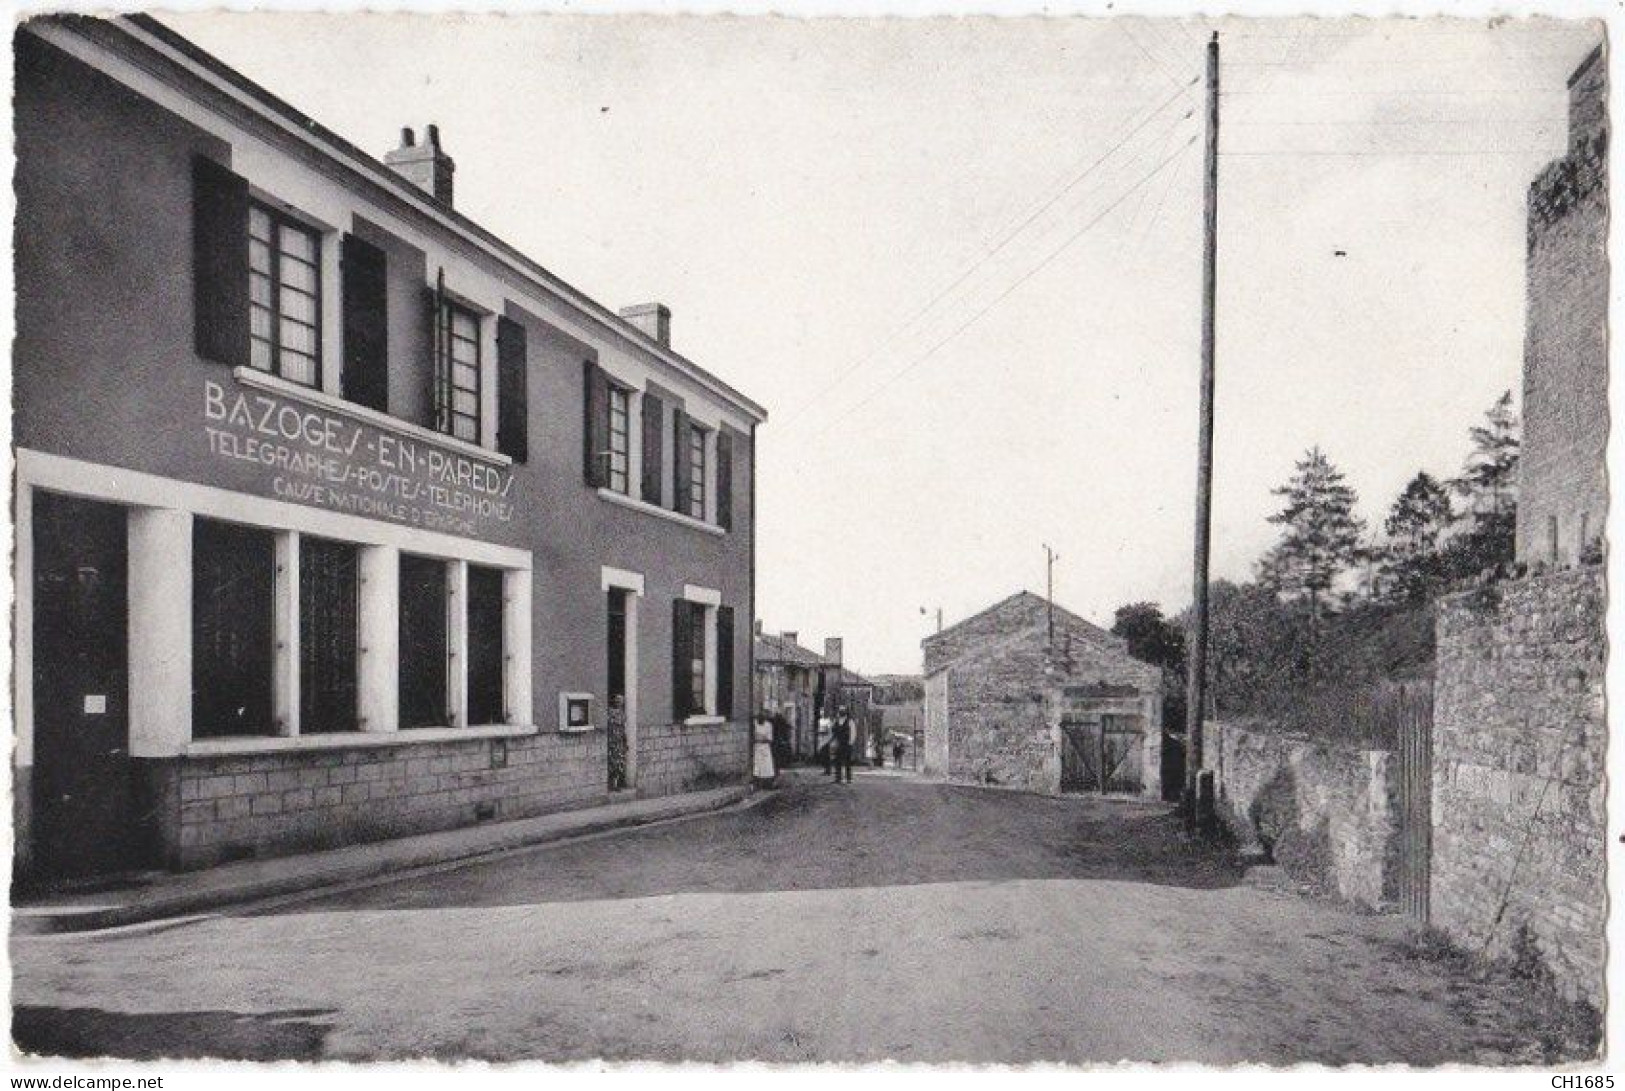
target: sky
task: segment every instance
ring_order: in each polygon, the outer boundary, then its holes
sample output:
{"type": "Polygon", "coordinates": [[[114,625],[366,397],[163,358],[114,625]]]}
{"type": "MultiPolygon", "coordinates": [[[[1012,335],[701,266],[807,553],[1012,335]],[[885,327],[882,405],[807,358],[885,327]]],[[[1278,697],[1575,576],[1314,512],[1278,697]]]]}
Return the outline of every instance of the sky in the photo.
{"type": "Polygon", "coordinates": [[[1046,543],[1056,551],[1056,601],[1106,626],[1123,603],[1151,600],[1173,614],[1190,602],[1200,324],[1204,41],[1217,29],[1222,43],[1213,576],[1244,580],[1278,531],[1266,521],[1297,458],[1318,444],[1345,473],[1372,528],[1418,469],[1450,477],[1468,453],[1467,431],[1501,392],[1521,384],[1526,187],[1566,143],[1566,78],[1602,36],[1594,23],[1548,21],[1049,19],[804,20],[768,18],[215,14],[165,14],[167,24],[360,147],[382,156],[404,127],[435,123],[457,166],[457,208],[611,308],[658,299],[672,308],[673,347],[769,409],[759,436],[757,613],[770,631],[795,630],[809,647],[842,635],[848,664],[869,672],[917,672],[920,638],[1023,588],[1044,592],[1046,543]]]}

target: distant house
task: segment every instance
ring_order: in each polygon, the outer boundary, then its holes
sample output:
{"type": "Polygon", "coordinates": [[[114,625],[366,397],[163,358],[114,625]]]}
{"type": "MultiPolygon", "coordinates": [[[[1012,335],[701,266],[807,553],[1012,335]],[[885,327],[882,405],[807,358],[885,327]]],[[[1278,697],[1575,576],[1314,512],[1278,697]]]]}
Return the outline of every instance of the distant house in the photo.
{"type": "Polygon", "coordinates": [[[1048,793],[1080,791],[1160,795],[1161,677],[1157,668],[1130,656],[1122,639],[1025,590],[923,641],[925,684],[925,772],[951,781],[1004,785],[1048,793]]]}
{"type": "Polygon", "coordinates": [[[799,644],[796,631],[767,634],[758,620],[754,639],[756,708],[779,715],[787,726],[775,740],[782,755],[811,756],[817,745],[816,721],[823,710],[830,666],[823,656],[799,644]]]}
{"type": "Polygon", "coordinates": [[[1567,151],[1537,176],[1528,195],[1526,325],[1523,385],[1523,429],[1515,553],[1520,561],[1562,567],[1577,563],[1588,550],[1598,554],[1607,511],[1606,448],[1609,419],[1607,400],[1607,312],[1608,304],[1606,67],[1600,45],[1571,75],[1567,151]]]}
{"type": "Polygon", "coordinates": [[[858,728],[854,735],[855,753],[865,755],[871,731],[878,727],[879,715],[874,711],[876,683],[841,665],[842,643],[839,637],[827,638],[823,655],[801,645],[796,630],[770,635],[757,620],[754,640],[756,707],[780,716],[787,725],[776,738],[782,756],[813,757],[820,742],[817,729],[818,720],[846,707],[852,714],[858,728]]]}

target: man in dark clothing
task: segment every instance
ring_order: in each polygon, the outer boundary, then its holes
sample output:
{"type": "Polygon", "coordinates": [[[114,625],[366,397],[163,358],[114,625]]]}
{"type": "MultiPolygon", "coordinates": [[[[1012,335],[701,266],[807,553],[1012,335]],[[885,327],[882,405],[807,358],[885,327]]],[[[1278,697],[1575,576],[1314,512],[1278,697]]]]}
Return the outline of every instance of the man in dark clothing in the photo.
{"type": "Polygon", "coordinates": [[[843,771],[846,783],[852,783],[852,742],[854,725],[849,713],[843,709],[837,717],[833,726],[832,750],[833,748],[835,781],[841,782],[843,771]]]}

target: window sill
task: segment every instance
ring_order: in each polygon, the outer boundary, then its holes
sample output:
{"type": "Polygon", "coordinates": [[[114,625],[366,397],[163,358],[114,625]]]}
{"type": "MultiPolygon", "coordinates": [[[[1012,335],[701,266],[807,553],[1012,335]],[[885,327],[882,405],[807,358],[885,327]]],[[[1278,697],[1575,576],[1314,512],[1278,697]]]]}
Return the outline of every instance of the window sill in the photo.
{"type": "Polygon", "coordinates": [[[421,440],[499,466],[511,466],[513,461],[510,456],[346,400],[316,389],[249,367],[235,367],[233,371],[234,378],[242,384],[286,397],[399,434],[421,440]]]}
{"type": "Polygon", "coordinates": [[[723,528],[680,513],[656,506],[610,489],[601,487],[597,489],[598,496],[603,500],[641,512],[659,517],[717,536],[721,536],[727,533],[723,528]]]}
{"type": "Polygon", "coordinates": [[[288,752],[354,749],[498,738],[511,738],[538,734],[534,725],[497,724],[460,728],[413,728],[382,732],[354,732],[284,737],[249,737],[200,740],[188,743],[182,753],[187,757],[206,757],[288,752]]]}
{"type": "Polygon", "coordinates": [[[720,726],[728,722],[725,717],[710,715],[691,716],[682,721],[684,727],[720,726]]]}

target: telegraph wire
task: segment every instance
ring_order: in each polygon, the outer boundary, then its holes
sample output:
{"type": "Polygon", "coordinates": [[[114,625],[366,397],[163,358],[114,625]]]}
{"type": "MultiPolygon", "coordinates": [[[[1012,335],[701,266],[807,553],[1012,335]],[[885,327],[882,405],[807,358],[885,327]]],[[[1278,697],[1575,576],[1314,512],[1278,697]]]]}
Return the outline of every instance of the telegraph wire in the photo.
{"type": "Polygon", "coordinates": [[[1153,55],[1147,47],[1131,32],[1127,21],[1119,21],[1118,28],[1124,37],[1131,42],[1140,53],[1178,87],[1179,81],[1173,70],[1166,65],[1161,59],[1153,55]]]}
{"type": "MultiPolygon", "coordinates": [[[[1034,222],[1092,174],[1169,106],[1195,87],[1200,77],[1194,77],[1189,83],[1180,87],[1160,102],[1126,133],[1017,224],[1005,230],[996,245],[974,261],[949,284],[935,293],[926,303],[915,310],[872,349],[860,357],[808,399],[780,425],[780,429],[788,429],[821,403],[823,397],[883,350],[968,280],[985,264],[1000,253],[1034,222]]],[[[1164,137],[1193,115],[1189,111],[1162,130],[1164,137]]]]}
{"type": "Polygon", "coordinates": [[[931,358],[938,351],[991,311],[1033,277],[1051,264],[1059,255],[1096,226],[1140,188],[1161,173],[1195,143],[1197,135],[1193,134],[1181,147],[1163,159],[1045,257],[990,302],[912,361],[901,370],[893,374],[809,438],[808,443],[817,440],[931,358]]]}

